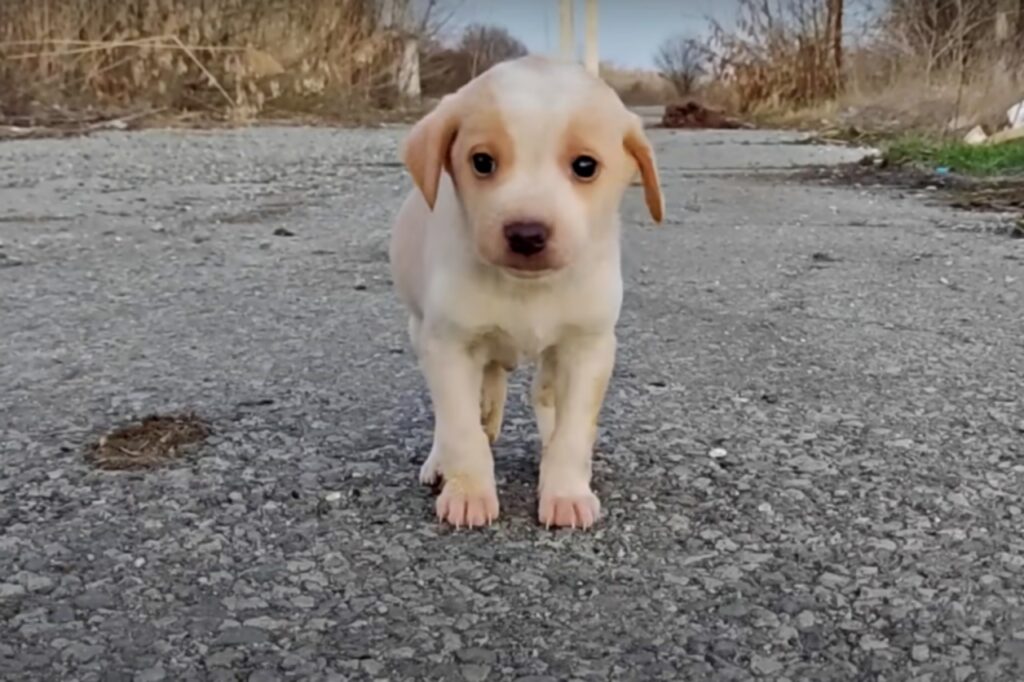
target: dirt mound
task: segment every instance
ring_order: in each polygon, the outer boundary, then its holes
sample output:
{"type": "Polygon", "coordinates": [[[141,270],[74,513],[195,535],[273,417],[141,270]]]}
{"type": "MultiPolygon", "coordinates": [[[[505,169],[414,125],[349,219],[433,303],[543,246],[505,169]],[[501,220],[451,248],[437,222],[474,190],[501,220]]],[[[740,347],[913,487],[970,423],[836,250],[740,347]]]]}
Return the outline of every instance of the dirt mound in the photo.
{"type": "Polygon", "coordinates": [[[690,101],[683,103],[666,105],[660,126],[667,128],[694,129],[734,129],[749,128],[750,126],[736,119],[726,116],[723,112],[709,108],[696,101],[690,101]]]}

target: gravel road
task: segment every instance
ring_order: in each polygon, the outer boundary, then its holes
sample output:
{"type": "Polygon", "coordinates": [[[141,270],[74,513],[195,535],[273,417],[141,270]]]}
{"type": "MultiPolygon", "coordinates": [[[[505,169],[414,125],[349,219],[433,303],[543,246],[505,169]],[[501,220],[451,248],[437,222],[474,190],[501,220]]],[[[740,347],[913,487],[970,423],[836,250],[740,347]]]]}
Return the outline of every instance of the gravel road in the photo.
{"type": "Polygon", "coordinates": [[[405,339],[405,322],[386,273],[387,225],[409,183],[395,159],[399,131],[263,128],[239,131],[110,133],[79,139],[0,143],[0,678],[7,680],[636,680],[1021,680],[1024,668],[1024,242],[985,232],[997,216],[958,213],[892,191],[811,187],[777,173],[788,167],[857,158],[855,152],[805,145],[775,133],[653,133],[663,170],[670,219],[662,229],[649,225],[636,187],[625,205],[627,290],[618,363],[604,414],[594,475],[607,514],[594,532],[546,532],[534,523],[537,443],[521,377],[514,382],[505,431],[495,451],[504,516],[488,531],[455,533],[434,523],[431,494],[415,481],[430,444],[430,404],[405,339]],[[133,417],[194,409],[214,430],[198,451],[165,467],[141,472],[98,471],[83,459],[83,446],[133,417]]]}

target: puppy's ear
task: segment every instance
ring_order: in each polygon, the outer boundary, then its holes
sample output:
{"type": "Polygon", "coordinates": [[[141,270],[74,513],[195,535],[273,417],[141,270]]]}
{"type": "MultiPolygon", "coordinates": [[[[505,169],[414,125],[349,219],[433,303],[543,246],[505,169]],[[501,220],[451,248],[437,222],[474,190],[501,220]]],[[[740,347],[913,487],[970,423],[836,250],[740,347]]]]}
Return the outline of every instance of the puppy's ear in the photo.
{"type": "Polygon", "coordinates": [[[653,150],[651,145],[643,130],[642,119],[638,116],[631,113],[631,121],[624,140],[624,146],[626,150],[635,160],[639,169],[644,189],[645,201],[651,216],[656,223],[661,223],[664,217],[664,202],[653,150]]]}
{"type": "Polygon", "coordinates": [[[401,154],[404,163],[431,210],[433,210],[436,201],[442,168],[446,165],[446,160],[460,124],[460,108],[457,101],[457,94],[444,96],[435,108],[415,125],[402,145],[401,154]]]}

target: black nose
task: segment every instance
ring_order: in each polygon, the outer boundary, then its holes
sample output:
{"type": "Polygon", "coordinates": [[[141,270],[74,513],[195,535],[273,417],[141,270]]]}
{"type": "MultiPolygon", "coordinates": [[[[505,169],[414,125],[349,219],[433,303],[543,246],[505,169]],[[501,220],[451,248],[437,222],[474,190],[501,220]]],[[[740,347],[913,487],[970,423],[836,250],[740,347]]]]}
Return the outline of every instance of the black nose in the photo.
{"type": "Polygon", "coordinates": [[[544,224],[539,222],[519,221],[504,225],[504,234],[509,247],[510,251],[518,255],[527,256],[533,256],[544,250],[550,229],[544,224]]]}

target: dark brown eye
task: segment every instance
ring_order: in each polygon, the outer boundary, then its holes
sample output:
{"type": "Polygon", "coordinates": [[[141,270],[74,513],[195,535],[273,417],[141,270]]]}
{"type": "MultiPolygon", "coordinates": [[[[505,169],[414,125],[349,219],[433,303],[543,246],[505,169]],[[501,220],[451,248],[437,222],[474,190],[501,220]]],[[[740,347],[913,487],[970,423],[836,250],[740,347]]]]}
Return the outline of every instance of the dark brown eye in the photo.
{"type": "Polygon", "coordinates": [[[471,160],[473,169],[477,176],[482,177],[487,177],[493,174],[496,169],[496,160],[489,154],[480,152],[472,155],[471,160]]]}
{"type": "Polygon", "coordinates": [[[599,165],[596,159],[587,155],[581,155],[572,160],[571,166],[574,176],[580,180],[587,181],[591,180],[596,177],[599,165]]]}

